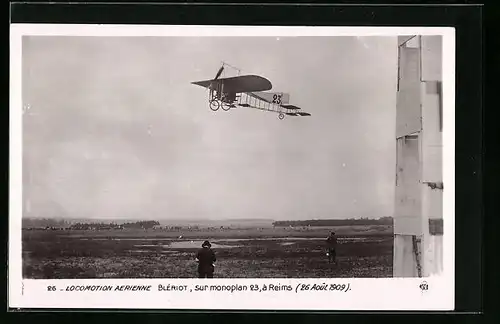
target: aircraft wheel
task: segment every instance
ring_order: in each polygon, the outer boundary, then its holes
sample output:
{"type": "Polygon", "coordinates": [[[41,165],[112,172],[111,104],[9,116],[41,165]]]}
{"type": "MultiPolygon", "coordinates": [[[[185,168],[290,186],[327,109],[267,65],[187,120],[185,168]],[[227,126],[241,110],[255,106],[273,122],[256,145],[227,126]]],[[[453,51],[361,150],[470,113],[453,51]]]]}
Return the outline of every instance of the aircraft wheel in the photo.
{"type": "Polygon", "coordinates": [[[283,120],[285,116],[283,113],[279,113],[278,118],[281,120],[283,120]]]}
{"type": "Polygon", "coordinates": [[[222,109],[225,111],[227,111],[231,109],[230,105],[228,104],[222,104],[222,109]]]}
{"type": "Polygon", "coordinates": [[[220,103],[218,101],[214,100],[213,100],[211,101],[210,102],[210,109],[213,111],[217,111],[220,107],[220,103]]]}

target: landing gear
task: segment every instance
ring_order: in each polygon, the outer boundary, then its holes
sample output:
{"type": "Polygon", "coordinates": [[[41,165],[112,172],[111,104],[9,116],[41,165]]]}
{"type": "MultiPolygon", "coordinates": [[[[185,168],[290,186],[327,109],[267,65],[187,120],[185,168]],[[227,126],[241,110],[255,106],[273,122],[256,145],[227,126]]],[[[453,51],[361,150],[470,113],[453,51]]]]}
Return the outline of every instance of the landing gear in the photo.
{"type": "Polygon", "coordinates": [[[223,93],[221,95],[219,91],[219,96],[214,90],[210,89],[209,96],[209,104],[210,108],[212,111],[216,111],[220,109],[221,107],[224,111],[228,111],[232,108],[235,108],[234,102],[236,102],[236,100],[231,98],[235,98],[235,95],[230,95],[223,93]]]}
{"type": "Polygon", "coordinates": [[[278,118],[281,120],[283,120],[285,116],[283,113],[279,113],[278,118]]]}
{"type": "Polygon", "coordinates": [[[221,106],[219,101],[215,100],[211,100],[209,106],[210,104],[210,109],[213,111],[217,111],[220,107],[221,106]]]}

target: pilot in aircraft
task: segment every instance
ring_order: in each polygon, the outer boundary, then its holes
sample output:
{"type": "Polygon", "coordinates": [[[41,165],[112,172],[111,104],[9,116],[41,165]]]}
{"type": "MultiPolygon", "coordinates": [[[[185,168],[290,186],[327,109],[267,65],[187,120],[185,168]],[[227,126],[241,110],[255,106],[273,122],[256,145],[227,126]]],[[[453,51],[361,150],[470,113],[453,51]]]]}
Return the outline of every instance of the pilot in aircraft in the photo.
{"type": "Polygon", "coordinates": [[[337,265],[336,256],[337,238],[335,234],[335,232],[331,232],[329,237],[327,238],[326,243],[327,241],[328,250],[327,255],[331,264],[332,260],[337,265]]]}
{"type": "Polygon", "coordinates": [[[211,249],[211,245],[209,241],[204,241],[201,249],[197,252],[196,259],[198,263],[198,270],[199,278],[213,278],[214,270],[214,263],[216,260],[215,252],[211,249]]]}

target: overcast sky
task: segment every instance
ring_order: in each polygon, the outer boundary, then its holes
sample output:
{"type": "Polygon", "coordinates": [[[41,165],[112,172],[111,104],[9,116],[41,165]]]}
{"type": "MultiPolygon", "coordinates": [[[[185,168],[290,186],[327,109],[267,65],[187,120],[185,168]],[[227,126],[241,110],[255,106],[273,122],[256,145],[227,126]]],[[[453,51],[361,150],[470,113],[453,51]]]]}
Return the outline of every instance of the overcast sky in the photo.
{"type": "Polygon", "coordinates": [[[251,218],[292,219],[371,217],[391,216],[393,211],[395,162],[395,114],[397,71],[396,37],[267,37],[244,38],[212,37],[37,37],[23,39],[23,101],[31,107],[23,116],[24,174],[23,183],[25,216],[37,217],[98,218],[142,218],[163,220],[185,218],[225,219],[251,218]],[[245,108],[214,112],[209,109],[206,90],[189,82],[213,78],[223,60],[242,69],[242,74],[256,74],[268,78],[273,83],[273,91],[290,92],[290,102],[311,113],[311,117],[278,119],[276,114],[245,108]]]}

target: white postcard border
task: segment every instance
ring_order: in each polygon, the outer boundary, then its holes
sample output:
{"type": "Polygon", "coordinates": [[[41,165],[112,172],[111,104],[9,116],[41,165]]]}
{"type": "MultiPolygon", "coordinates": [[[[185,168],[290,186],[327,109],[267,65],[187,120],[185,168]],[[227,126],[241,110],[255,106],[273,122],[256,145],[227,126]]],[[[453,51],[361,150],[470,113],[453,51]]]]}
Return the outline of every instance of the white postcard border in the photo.
{"type": "Polygon", "coordinates": [[[122,308],[145,309],[226,309],[271,310],[454,310],[455,231],[454,209],[455,91],[455,29],[447,27],[323,27],[171,26],[139,25],[82,25],[44,24],[11,24],[10,49],[10,162],[8,289],[9,306],[13,308],[122,308]],[[22,35],[97,36],[325,36],[385,36],[408,35],[443,35],[443,90],[444,94],[443,157],[443,179],[446,186],[443,199],[444,231],[444,271],[440,276],[427,278],[351,279],[214,279],[208,280],[190,279],[119,279],[45,280],[22,280],[21,230],[22,196],[22,35]],[[246,285],[248,290],[251,285],[290,285],[294,291],[262,291],[188,292],[197,286],[206,284],[227,286],[246,285]],[[84,285],[115,286],[130,285],[151,286],[151,291],[66,291],[67,287],[84,285]],[[349,286],[349,291],[296,291],[302,284],[321,287],[324,282],[330,288],[332,284],[349,286]],[[187,291],[158,291],[158,285],[187,285],[187,291]],[[425,281],[430,288],[423,292],[419,286],[425,281]]]}

